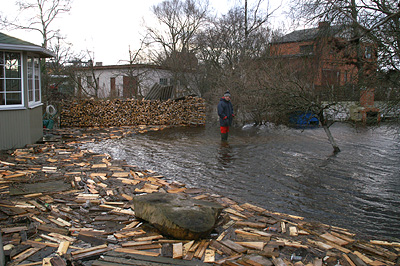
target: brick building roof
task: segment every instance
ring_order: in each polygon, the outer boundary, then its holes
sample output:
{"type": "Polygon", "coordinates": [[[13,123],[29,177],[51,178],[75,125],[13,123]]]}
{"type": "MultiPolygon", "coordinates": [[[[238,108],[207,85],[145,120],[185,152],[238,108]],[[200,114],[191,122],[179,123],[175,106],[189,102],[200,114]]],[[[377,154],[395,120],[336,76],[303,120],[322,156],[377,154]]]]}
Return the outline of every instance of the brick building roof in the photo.
{"type": "Polygon", "coordinates": [[[343,26],[330,26],[325,23],[320,23],[319,27],[294,31],[275,40],[274,43],[278,43],[301,42],[314,40],[318,37],[327,36],[336,36],[341,33],[342,33],[344,29],[343,26]]]}

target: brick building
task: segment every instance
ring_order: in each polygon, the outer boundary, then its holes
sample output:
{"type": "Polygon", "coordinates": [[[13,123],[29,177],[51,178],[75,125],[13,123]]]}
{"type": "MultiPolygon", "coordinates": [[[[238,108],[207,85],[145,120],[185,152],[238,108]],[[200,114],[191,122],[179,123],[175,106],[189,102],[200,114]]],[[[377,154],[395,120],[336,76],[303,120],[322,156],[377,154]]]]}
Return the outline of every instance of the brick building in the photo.
{"type": "Polygon", "coordinates": [[[372,43],[362,42],[358,45],[354,45],[354,40],[351,40],[351,29],[347,26],[331,26],[325,22],[321,22],[317,28],[314,28],[294,31],[276,40],[272,43],[270,51],[272,57],[284,60],[286,67],[291,69],[320,93],[323,99],[328,100],[327,93],[334,91],[338,100],[359,100],[360,92],[355,85],[359,84],[359,77],[363,77],[364,81],[372,76],[376,68],[376,52],[372,43]]]}

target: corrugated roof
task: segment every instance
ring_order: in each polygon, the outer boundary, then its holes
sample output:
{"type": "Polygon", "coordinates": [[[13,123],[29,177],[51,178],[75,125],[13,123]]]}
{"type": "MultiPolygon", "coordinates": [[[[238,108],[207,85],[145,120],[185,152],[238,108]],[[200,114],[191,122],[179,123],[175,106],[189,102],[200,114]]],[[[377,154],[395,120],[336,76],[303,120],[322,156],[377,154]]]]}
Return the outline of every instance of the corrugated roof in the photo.
{"type": "Polygon", "coordinates": [[[54,57],[55,55],[50,51],[40,46],[8,35],[0,32],[0,49],[18,51],[29,51],[38,53],[40,56],[45,57],[54,57]]]}
{"type": "Polygon", "coordinates": [[[145,97],[146,100],[164,100],[171,99],[173,95],[173,86],[163,86],[157,83],[155,83],[151,89],[145,97]]]}

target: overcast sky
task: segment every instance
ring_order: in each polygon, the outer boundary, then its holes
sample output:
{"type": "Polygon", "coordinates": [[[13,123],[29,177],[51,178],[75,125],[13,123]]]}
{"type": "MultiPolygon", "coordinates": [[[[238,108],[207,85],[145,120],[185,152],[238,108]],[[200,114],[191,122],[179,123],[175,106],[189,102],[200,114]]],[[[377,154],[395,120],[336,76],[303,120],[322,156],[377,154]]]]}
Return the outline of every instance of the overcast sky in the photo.
{"type": "MultiPolygon", "coordinates": [[[[73,50],[77,52],[89,50],[94,52],[94,61],[109,65],[123,63],[121,60],[128,60],[129,56],[129,45],[133,51],[139,47],[140,32],[143,32],[143,18],[147,22],[151,16],[150,7],[163,1],[161,0],[114,0],[110,1],[98,0],[73,0],[72,8],[69,14],[63,14],[52,24],[52,29],[60,29],[61,34],[66,37],[67,41],[73,44],[73,50]]],[[[42,39],[40,33],[36,32],[29,32],[17,30],[11,31],[0,30],[4,33],[36,44],[41,45],[42,39]]],[[[245,2],[242,0],[209,0],[211,7],[220,14],[224,14],[237,3],[245,2]]],[[[17,7],[14,0],[4,0],[1,6],[1,14],[7,14],[11,18],[12,14],[16,14],[17,7]]],[[[276,8],[271,5],[278,5],[281,3],[275,0],[271,0],[269,8],[276,8]]],[[[268,6],[267,0],[265,0],[264,7],[268,6]]],[[[277,23],[281,22],[282,16],[280,19],[276,19],[277,23]]],[[[255,2],[250,0],[249,3],[255,2]]]]}

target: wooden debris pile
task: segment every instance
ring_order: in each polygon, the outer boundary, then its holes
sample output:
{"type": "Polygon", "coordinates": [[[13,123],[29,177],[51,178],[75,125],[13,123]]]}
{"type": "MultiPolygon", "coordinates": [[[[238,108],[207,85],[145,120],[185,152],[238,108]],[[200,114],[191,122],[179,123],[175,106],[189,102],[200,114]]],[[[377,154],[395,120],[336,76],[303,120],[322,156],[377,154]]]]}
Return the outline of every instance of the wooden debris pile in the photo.
{"type": "MultiPolygon", "coordinates": [[[[301,217],[269,211],[248,203],[241,204],[223,196],[207,193],[204,189],[190,188],[176,182],[169,182],[162,176],[150,170],[145,170],[121,161],[112,160],[107,154],[99,154],[77,148],[78,139],[51,142],[15,150],[10,156],[0,155],[0,224],[7,265],[91,265],[104,266],[131,265],[265,265],[396,265],[399,261],[400,243],[380,241],[367,241],[357,240],[354,234],[345,229],[306,221],[301,217]],[[193,198],[218,202],[223,205],[224,209],[217,226],[208,238],[196,241],[172,239],[160,234],[157,230],[148,224],[135,218],[135,211],[131,201],[135,195],[154,192],[175,193],[185,193],[193,198]]],[[[125,133],[127,129],[114,129],[108,134],[125,133]]],[[[93,135],[88,136],[82,131],[79,139],[93,139],[93,135]]],[[[73,131],[66,131],[66,136],[73,131]]]]}
{"type": "Polygon", "coordinates": [[[123,100],[119,99],[109,100],[97,100],[91,99],[68,101],[63,102],[62,110],[60,116],[60,121],[61,127],[92,127],[97,126],[110,127],[115,126],[119,127],[123,126],[142,125],[177,125],[196,126],[205,124],[205,101],[201,98],[188,96],[180,100],[168,100],[164,101],[156,100],[135,100],[131,99],[123,100]]]}

